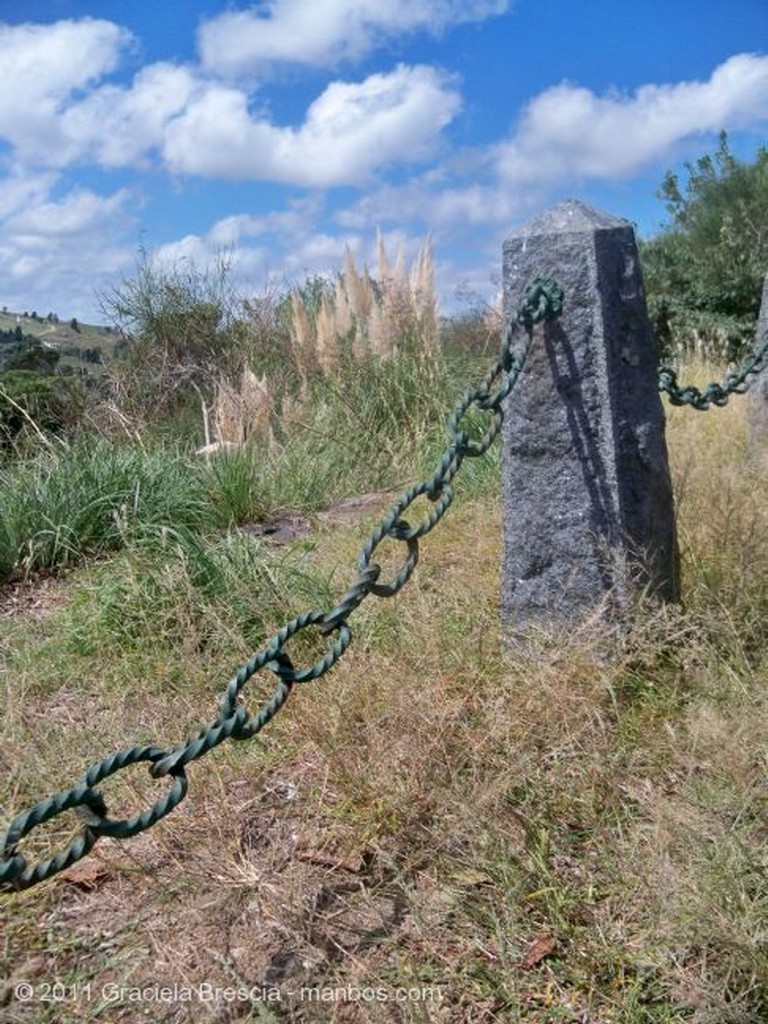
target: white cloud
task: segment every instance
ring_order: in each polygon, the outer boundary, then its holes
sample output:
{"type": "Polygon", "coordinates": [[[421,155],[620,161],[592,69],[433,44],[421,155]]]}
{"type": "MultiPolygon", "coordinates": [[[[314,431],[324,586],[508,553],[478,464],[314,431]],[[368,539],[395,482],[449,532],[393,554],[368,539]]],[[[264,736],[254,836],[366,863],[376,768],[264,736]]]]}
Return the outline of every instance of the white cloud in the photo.
{"type": "Polygon", "coordinates": [[[211,244],[207,238],[194,234],[189,234],[179,239],[162,245],[152,252],[153,259],[158,265],[172,268],[181,263],[189,263],[200,268],[204,268],[213,264],[217,255],[217,248],[211,244]]]}
{"type": "MultiPolygon", "coordinates": [[[[262,216],[236,215],[217,221],[205,234],[191,234],[157,248],[151,255],[160,264],[170,268],[184,262],[200,268],[210,267],[223,256],[232,270],[230,280],[243,295],[254,295],[271,286],[281,291],[314,275],[333,275],[342,269],[347,246],[353,253],[359,268],[366,264],[376,273],[376,229],[368,223],[362,231],[324,230],[318,226],[318,207],[308,211],[303,204],[297,204],[297,208],[269,213],[262,216]]],[[[393,255],[402,245],[408,259],[412,259],[423,245],[424,235],[415,235],[399,228],[384,233],[388,251],[393,255]]]]}
{"type": "Polygon", "coordinates": [[[334,219],[340,226],[350,229],[362,229],[372,224],[410,223],[423,225],[425,230],[448,230],[456,240],[479,226],[492,226],[508,227],[511,220],[532,211],[542,199],[542,192],[532,186],[524,191],[512,189],[497,181],[477,181],[467,184],[427,173],[399,185],[384,185],[363,195],[353,203],[336,211],[334,219]]]}
{"type": "Polygon", "coordinates": [[[38,205],[46,200],[57,179],[57,175],[51,172],[36,174],[21,171],[18,169],[0,180],[0,223],[6,218],[22,209],[38,205]]]}
{"type": "Polygon", "coordinates": [[[4,222],[4,230],[12,236],[41,239],[47,243],[54,239],[62,239],[84,234],[104,226],[121,214],[128,198],[128,190],[121,190],[109,197],[103,197],[81,187],[70,192],[63,199],[39,201],[18,211],[4,222]]]}
{"type": "Polygon", "coordinates": [[[258,214],[234,214],[216,221],[205,233],[188,235],[158,247],[153,252],[153,258],[168,268],[186,262],[202,269],[213,265],[223,259],[231,268],[231,282],[245,295],[253,295],[273,285],[281,290],[294,279],[303,277],[304,273],[325,273],[341,266],[345,244],[357,244],[358,236],[353,234],[331,235],[317,230],[317,223],[323,212],[323,202],[316,196],[295,200],[284,209],[258,214]]]}
{"type": "Polygon", "coordinates": [[[129,270],[134,262],[134,251],[121,244],[120,238],[132,221],[127,210],[129,196],[125,189],[104,197],[84,188],[76,188],[54,199],[50,191],[57,183],[55,175],[29,176],[29,187],[25,190],[20,183],[20,177],[11,177],[0,183],[0,280],[2,284],[2,303],[13,309],[53,310],[64,316],[75,315],[84,320],[97,319],[98,304],[94,290],[110,281],[116,273],[129,270]]]}
{"type": "Polygon", "coordinates": [[[589,90],[565,83],[547,90],[535,97],[525,110],[514,138],[497,149],[497,170],[502,180],[514,185],[560,181],[576,178],[614,179],[634,174],[652,161],[665,157],[677,143],[692,135],[715,132],[721,128],[755,127],[768,118],[768,58],[740,53],[716,68],[709,80],[666,85],[646,85],[631,96],[618,95],[598,96],[589,90]]]}
{"type": "Polygon", "coordinates": [[[268,71],[271,63],[292,62],[327,68],[368,55],[374,48],[416,32],[438,32],[460,22],[491,17],[509,9],[509,0],[322,0],[268,0],[243,12],[229,12],[205,24],[199,33],[203,67],[165,62],[145,66],[132,77],[110,77],[133,37],[110,21],[94,19],[0,28],[4,79],[13,86],[0,93],[0,137],[11,144],[7,177],[0,177],[0,278],[3,302],[56,309],[88,320],[94,311],[93,290],[114,273],[133,271],[134,245],[124,245],[127,231],[135,231],[123,173],[103,196],[50,169],[77,162],[111,168],[155,166],[180,175],[286,184],[311,190],[367,185],[346,208],[332,214],[319,190],[273,213],[233,213],[204,230],[159,247],[157,256],[165,261],[192,260],[203,267],[230,249],[244,289],[257,289],[270,274],[296,277],[335,269],[349,243],[360,258],[371,252],[376,225],[412,238],[434,228],[436,244],[460,254],[442,270],[450,281],[466,276],[458,265],[472,257],[495,267],[494,247],[515,220],[581,181],[620,179],[680,154],[680,143],[721,129],[758,128],[768,120],[768,58],[740,53],[716,68],[707,80],[646,85],[631,94],[599,93],[565,82],[534,96],[505,140],[451,156],[442,134],[463,106],[455,79],[433,67],[400,65],[357,81],[332,81],[297,119],[277,125],[252,93],[219,75],[268,71]],[[385,168],[420,163],[419,176],[395,183],[385,168]]]}
{"type": "Polygon", "coordinates": [[[345,60],[359,60],[390,38],[419,30],[437,33],[451,25],[480,20],[505,13],[510,5],[509,0],[419,0],[411,3],[393,0],[269,0],[266,4],[243,11],[229,11],[204,23],[199,31],[199,45],[203,66],[218,73],[233,74],[261,72],[272,62],[292,62],[320,67],[332,67],[345,60]]]}
{"type": "Polygon", "coordinates": [[[651,163],[670,158],[676,147],[688,137],[716,132],[721,128],[756,128],[768,118],[768,59],[741,53],[718,67],[707,81],[645,86],[631,96],[612,94],[601,97],[584,88],[565,83],[542,92],[531,101],[523,113],[514,136],[508,142],[456,155],[438,170],[433,169],[400,185],[382,185],[336,213],[336,222],[344,227],[355,229],[371,223],[420,222],[433,229],[450,229],[454,234],[481,225],[509,227],[512,221],[528,215],[561,188],[585,178],[608,181],[634,174],[651,163]]]}
{"type": "Polygon", "coordinates": [[[360,249],[362,240],[359,235],[348,233],[344,235],[331,234],[326,232],[317,232],[308,235],[298,247],[285,254],[284,266],[288,272],[301,276],[305,273],[329,273],[342,268],[345,250],[347,246],[355,253],[360,249]]]}
{"type": "Polygon", "coordinates": [[[76,93],[115,68],[122,50],[131,41],[130,33],[109,21],[86,18],[78,21],[61,21],[48,25],[24,24],[17,26],[0,25],[0,49],[5,87],[0,93],[0,136],[8,140],[21,156],[43,158],[51,165],[61,161],[56,149],[62,145],[59,129],[59,115],[66,102],[76,93]]]}
{"type": "MultiPolygon", "coordinates": [[[[433,153],[442,130],[458,112],[462,101],[450,77],[429,66],[398,66],[388,72],[371,75],[360,82],[332,81],[309,107],[300,125],[275,125],[266,114],[254,111],[246,91],[203,77],[199,69],[159,62],[142,68],[128,86],[99,81],[115,67],[130,35],[112,22],[86,19],[45,25],[0,26],[0,45],[5,45],[14,91],[0,94],[0,134],[14,146],[14,159],[31,167],[60,167],[91,161],[107,168],[145,165],[153,149],[171,172],[229,179],[265,180],[311,187],[361,184],[385,166],[422,160],[433,153]]],[[[376,17],[394,30],[417,17],[385,6],[376,17]]],[[[428,15],[434,20],[447,19],[460,5],[452,0],[432,0],[428,15]]],[[[473,10],[484,9],[491,0],[476,1],[473,10]]]]}
{"type": "Polygon", "coordinates": [[[170,169],[182,173],[234,179],[261,179],[314,187],[361,183],[385,165],[421,160],[432,152],[441,132],[459,110],[461,99],[442,74],[427,66],[406,67],[401,65],[388,74],[373,74],[360,83],[333,82],[311,105],[300,128],[280,127],[252,116],[243,91],[214,85],[190,103],[184,114],[169,123],[163,153],[170,169]]]}
{"type": "Polygon", "coordinates": [[[315,196],[292,202],[287,209],[272,211],[261,215],[243,214],[235,214],[221,219],[215,223],[206,236],[212,244],[220,248],[236,247],[242,242],[254,238],[262,238],[272,235],[282,238],[289,245],[303,238],[314,224],[322,209],[322,205],[315,196]]]}
{"type": "Polygon", "coordinates": [[[130,88],[108,85],[101,86],[82,101],[71,106],[62,117],[61,129],[73,152],[89,152],[102,166],[117,167],[140,162],[147,151],[161,144],[169,121],[183,112],[200,86],[199,80],[188,69],[167,63],[157,63],[140,70],[130,88]]]}

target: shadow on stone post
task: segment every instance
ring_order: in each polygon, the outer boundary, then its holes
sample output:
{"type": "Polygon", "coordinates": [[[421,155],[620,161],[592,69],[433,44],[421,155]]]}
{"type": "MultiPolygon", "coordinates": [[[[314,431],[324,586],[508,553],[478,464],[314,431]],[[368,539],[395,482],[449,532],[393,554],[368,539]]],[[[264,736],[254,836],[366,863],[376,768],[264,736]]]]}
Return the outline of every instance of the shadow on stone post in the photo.
{"type": "MultiPolygon", "coordinates": [[[[768,368],[753,378],[747,393],[747,449],[750,460],[768,460],[768,368]]],[[[766,275],[763,288],[761,304],[756,333],[756,349],[760,346],[768,336],[768,275],[766,275]]]]}
{"type": "Polygon", "coordinates": [[[644,590],[667,602],[679,598],[679,565],[672,492],[667,457],[664,414],[658,390],[656,340],[647,313],[634,231],[627,222],[568,200],[557,205],[505,240],[503,254],[504,301],[506,318],[513,316],[528,286],[535,277],[554,277],[565,293],[564,311],[556,321],[536,327],[532,349],[519,382],[506,403],[503,441],[503,519],[502,616],[508,640],[524,636],[530,626],[548,627],[582,623],[598,615],[605,624],[621,624],[636,593],[644,590]]]}

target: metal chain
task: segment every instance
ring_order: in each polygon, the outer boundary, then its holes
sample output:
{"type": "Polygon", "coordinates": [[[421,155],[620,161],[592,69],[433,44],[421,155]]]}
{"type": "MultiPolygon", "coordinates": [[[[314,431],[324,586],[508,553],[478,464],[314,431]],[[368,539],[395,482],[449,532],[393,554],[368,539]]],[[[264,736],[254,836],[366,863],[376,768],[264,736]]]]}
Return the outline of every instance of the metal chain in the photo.
{"type": "Polygon", "coordinates": [[[530,287],[503,340],[499,358],[478,387],[470,390],[458,401],[447,423],[449,442],[432,477],[409,488],[388,511],[363,546],[358,559],[358,577],[329,612],[304,612],[279,630],[228,682],[215,720],[169,752],[155,746],[138,746],[120,751],[91,766],[74,787],[44,799],[11,820],[0,847],[0,889],[26,889],[64,870],[88,854],[101,836],[126,839],[156,824],[179,804],[187,793],[186,765],[204,756],[225,740],[246,740],[257,734],[286,703],[294,684],[315,680],[330,670],[349,646],[352,635],[346,619],[369,596],[392,597],[409,581],[419,559],[418,541],[437,525],[453,501],[452,481],[464,459],[482,456],[497,437],[503,421],[502,404],[516,383],[531,347],[533,324],[556,317],[562,310],[563,292],[553,280],[539,279],[530,287]],[[169,777],[169,791],[146,811],[130,819],[110,820],[105,800],[94,787],[116,772],[142,761],[151,762],[150,773],[154,778],[169,777]],[[65,849],[31,867],[16,846],[40,824],[73,808],[85,822],[81,831],[65,849]],[[307,668],[297,670],[284,648],[289,639],[308,627],[317,627],[322,635],[335,635],[323,656],[307,668]],[[265,668],[278,678],[272,696],[251,716],[241,701],[246,682],[265,668]],[[380,582],[381,567],[371,560],[378,545],[387,537],[406,545],[403,564],[388,582],[380,582]],[[492,417],[480,440],[473,441],[461,423],[473,408],[492,417]],[[413,526],[403,517],[410,506],[423,495],[434,505],[421,522],[413,526]],[[526,338],[520,352],[513,349],[517,326],[524,328],[526,338]]]}
{"type": "Polygon", "coordinates": [[[712,404],[721,407],[726,405],[731,394],[745,392],[749,386],[747,378],[762,371],[768,362],[768,334],[760,345],[744,361],[738,371],[728,373],[721,383],[711,382],[703,392],[694,386],[681,387],[678,383],[676,372],[668,367],[661,367],[658,372],[659,391],[668,393],[672,404],[678,406],[689,405],[700,411],[708,411],[712,404]]]}

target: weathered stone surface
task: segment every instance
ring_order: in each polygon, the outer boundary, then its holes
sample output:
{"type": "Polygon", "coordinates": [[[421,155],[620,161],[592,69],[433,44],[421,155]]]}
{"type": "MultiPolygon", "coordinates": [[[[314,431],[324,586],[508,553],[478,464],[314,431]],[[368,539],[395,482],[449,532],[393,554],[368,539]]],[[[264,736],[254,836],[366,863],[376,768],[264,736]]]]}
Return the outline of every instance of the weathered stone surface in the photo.
{"type": "Polygon", "coordinates": [[[537,277],[554,277],[565,291],[564,313],[554,322],[537,327],[532,351],[517,386],[507,401],[503,439],[503,490],[504,542],[501,615],[508,625],[581,619],[602,605],[611,616],[621,613],[633,586],[648,587],[663,600],[678,597],[678,559],[673,504],[664,431],[664,415],[658,391],[656,341],[647,314],[634,232],[628,223],[572,200],[554,207],[506,240],[503,253],[505,316],[513,317],[529,284],[537,277]]]}
{"type": "MultiPolygon", "coordinates": [[[[752,378],[747,395],[747,432],[748,454],[751,459],[768,459],[768,368],[764,368],[757,376],[752,378]]],[[[765,277],[756,335],[756,346],[761,345],[768,336],[768,275],[765,277]]]]}

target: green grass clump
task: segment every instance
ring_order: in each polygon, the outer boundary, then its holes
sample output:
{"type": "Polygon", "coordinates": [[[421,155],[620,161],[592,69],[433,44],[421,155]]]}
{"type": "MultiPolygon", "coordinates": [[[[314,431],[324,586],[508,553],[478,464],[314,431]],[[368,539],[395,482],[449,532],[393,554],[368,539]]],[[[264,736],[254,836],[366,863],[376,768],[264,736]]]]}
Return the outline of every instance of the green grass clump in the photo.
{"type": "Polygon", "coordinates": [[[210,525],[213,510],[206,497],[202,479],[174,450],[160,448],[150,451],[97,438],[88,438],[63,446],[41,449],[33,458],[6,464],[0,471],[0,520],[3,524],[0,559],[6,579],[11,572],[28,573],[76,563],[86,557],[98,557],[137,541],[159,536],[167,526],[198,530],[210,525]]]}

